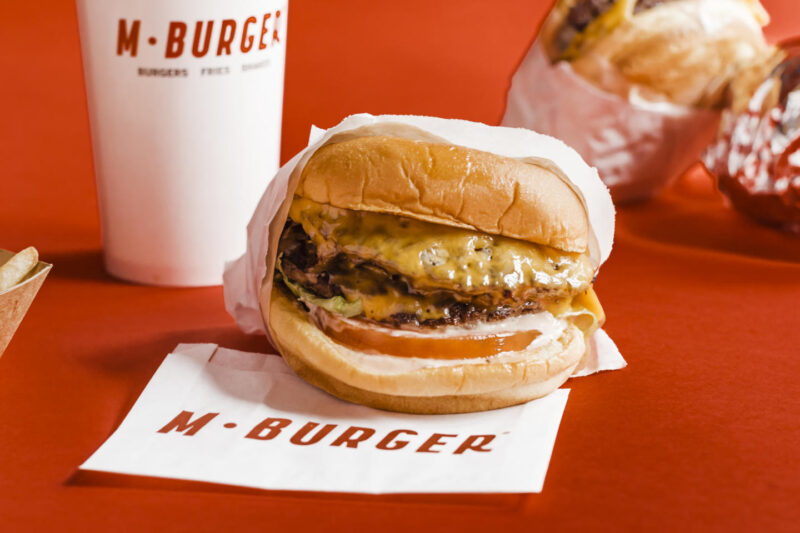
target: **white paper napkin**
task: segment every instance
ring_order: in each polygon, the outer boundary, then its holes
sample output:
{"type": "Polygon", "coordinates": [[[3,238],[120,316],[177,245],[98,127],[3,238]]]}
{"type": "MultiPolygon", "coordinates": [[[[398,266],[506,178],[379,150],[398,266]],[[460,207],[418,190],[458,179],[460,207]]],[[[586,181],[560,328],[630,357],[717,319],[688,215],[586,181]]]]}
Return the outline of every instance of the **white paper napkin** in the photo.
{"type": "MultiPolygon", "coordinates": [[[[301,381],[278,356],[235,351],[210,344],[181,344],[165,359],[119,428],[80,468],[86,470],[211,482],[264,489],[380,493],[437,493],[540,492],[569,390],[560,389],[537,401],[500,410],[458,415],[414,415],[385,412],[341,401],[301,381]]],[[[623,359],[594,358],[588,371],[619,368],[623,359]]]]}

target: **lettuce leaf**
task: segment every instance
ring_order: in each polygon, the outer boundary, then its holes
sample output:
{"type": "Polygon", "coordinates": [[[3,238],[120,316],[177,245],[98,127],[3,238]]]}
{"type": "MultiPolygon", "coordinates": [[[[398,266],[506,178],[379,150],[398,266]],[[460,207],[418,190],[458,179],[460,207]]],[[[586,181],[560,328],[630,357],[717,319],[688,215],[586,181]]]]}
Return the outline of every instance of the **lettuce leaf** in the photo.
{"type": "Polygon", "coordinates": [[[349,318],[361,314],[363,310],[360,298],[353,303],[342,296],[335,296],[331,298],[321,298],[299,285],[292,282],[285,275],[280,267],[280,256],[276,264],[282,280],[289,290],[302,302],[322,308],[330,312],[349,318]]]}

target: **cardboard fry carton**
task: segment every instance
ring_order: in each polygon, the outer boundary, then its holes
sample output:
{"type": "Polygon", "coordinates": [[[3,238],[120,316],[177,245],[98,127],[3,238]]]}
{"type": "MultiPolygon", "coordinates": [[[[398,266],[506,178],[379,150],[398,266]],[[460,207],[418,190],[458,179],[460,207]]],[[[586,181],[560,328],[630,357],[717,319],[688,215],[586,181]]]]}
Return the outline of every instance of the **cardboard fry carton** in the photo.
{"type": "MultiPolygon", "coordinates": [[[[0,293],[0,357],[4,351],[22,320],[50,270],[53,266],[40,260],[33,270],[18,284],[0,293]]],[[[8,261],[15,253],[0,249],[0,266],[8,261]]]]}

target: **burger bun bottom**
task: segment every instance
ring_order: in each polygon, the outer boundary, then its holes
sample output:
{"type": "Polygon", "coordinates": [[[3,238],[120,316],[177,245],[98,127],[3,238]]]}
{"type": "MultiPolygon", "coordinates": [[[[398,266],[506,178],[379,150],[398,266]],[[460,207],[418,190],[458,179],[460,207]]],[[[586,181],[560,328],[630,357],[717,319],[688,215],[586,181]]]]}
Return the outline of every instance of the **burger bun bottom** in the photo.
{"type": "Polygon", "coordinates": [[[404,372],[379,373],[358,365],[351,349],[334,341],[308,320],[306,311],[284,289],[272,286],[270,302],[262,302],[262,309],[269,305],[267,325],[277,348],[291,368],[305,381],[343,400],[389,411],[425,414],[447,414],[490,410],[523,403],[547,395],[565,382],[580,362],[586,350],[583,334],[576,326],[569,324],[558,338],[545,344],[516,353],[513,362],[495,362],[418,368],[404,372]]]}

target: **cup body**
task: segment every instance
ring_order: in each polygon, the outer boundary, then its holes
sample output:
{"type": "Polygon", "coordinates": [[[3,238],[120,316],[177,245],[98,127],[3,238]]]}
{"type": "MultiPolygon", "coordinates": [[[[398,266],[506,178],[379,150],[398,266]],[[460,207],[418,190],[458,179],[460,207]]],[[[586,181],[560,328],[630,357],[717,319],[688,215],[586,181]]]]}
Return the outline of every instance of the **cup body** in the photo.
{"type": "Polygon", "coordinates": [[[135,282],[169,286],[221,285],[224,263],[245,252],[245,228],[254,207],[279,164],[288,0],[76,0],[79,21],[106,269],[114,276],[135,282]]]}

